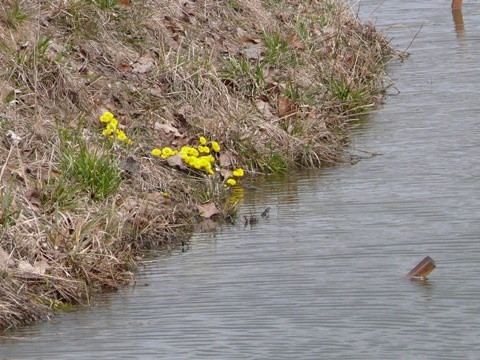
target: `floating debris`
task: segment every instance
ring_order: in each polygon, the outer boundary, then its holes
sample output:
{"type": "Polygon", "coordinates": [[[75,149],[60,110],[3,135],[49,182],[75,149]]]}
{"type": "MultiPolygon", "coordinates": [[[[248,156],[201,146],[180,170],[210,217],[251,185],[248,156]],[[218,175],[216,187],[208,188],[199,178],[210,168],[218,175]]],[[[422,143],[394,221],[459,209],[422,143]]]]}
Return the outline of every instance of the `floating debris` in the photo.
{"type": "Polygon", "coordinates": [[[436,266],[435,262],[430,256],[426,256],[423,260],[414,267],[407,275],[408,278],[414,280],[425,280],[430,273],[434,270],[436,266]]]}
{"type": "Polygon", "coordinates": [[[264,218],[269,218],[269,213],[271,209],[272,208],[268,207],[262,212],[261,217],[264,218]]]}

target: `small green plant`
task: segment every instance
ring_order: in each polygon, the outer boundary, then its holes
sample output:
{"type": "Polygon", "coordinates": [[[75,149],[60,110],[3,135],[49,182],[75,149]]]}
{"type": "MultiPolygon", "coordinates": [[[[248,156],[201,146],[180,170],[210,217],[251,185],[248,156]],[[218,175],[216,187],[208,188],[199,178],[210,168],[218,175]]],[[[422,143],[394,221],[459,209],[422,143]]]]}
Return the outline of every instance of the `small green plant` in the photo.
{"type": "Polygon", "coordinates": [[[11,181],[7,189],[2,189],[0,194],[1,200],[0,198],[1,203],[0,224],[1,230],[0,234],[2,233],[11,226],[15,224],[15,221],[18,217],[20,211],[12,209],[12,205],[14,201],[12,198],[12,192],[13,184],[11,181]]]}
{"type": "Polygon", "coordinates": [[[318,86],[315,87],[311,86],[305,88],[300,86],[296,83],[290,80],[286,85],[283,95],[287,98],[298,104],[304,104],[310,106],[318,106],[321,102],[321,94],[323,93],[323,89],[318,86]]]}
{"type": "Polygon", "coordinates": [[[37,56],[40,58],[44,57],[45,54],[51,42],[51,38],[49,37],[41,37],[38,41],[36,46],[37,56]]]}
{"type": "Polygon", "coordinates": [[[263,36],[263,40],[266,50],[262,63],[268,64],[272,66],[287,65],[295,65],[295,57],[292,51],[290,50],[288,42],[277,32],[270,33],[264,32],[263,36]]]}
{"type": "Polygon", "coordinates": [[[16,1],[10,6],[7,5],[5,9],[2,8],[2,10],[0,13],[0,22],[4,23],[8,28],[16,29],[20,28],[23,23],[28,19],[28,14],[22,6],[20,1],[16,1]]]}
{"type": "Polygon", "coordinates": [[[361,86],[357,89],[353,89],[353,87],[345,81],[332,78],[329,83],[331,93],[335,97],[345,103],[343,106],[344,111],[347,111],[357,113],[363,111],[367,107],[371,105],[369,102],[367,89],[363,86],[361,86]]]}
{"type": "Polygon", "coordinates": [[[95,199],[104,199],[116,191],[120,185],[122,179],[117,157],[111,140],[117,140],[123,143],[131,143],[122,130],[117,129],[118,122],[111,113],[107,112],[100,117],[100,121],[105,124],[105,128],[102,133],[110,141],[101,149],[89,149],[85,141],[69,131],[65,129],[59,129],[59,136],[62,142],[61,149],[60,171],[62,179],[57,182],[52,184],[53,195],[67,204],[72,200],[69,196],[69,191],[63,191],[62,184],[71,191],[74,187],[77,190],[82,189],[90,192],[91,197],[95,199]],[[76,184],[69,185],[65,182],[71,179],[75,180],[76,184]]]}
{"type": "Polygon", "coordinates": [[[58,209],[73,208],[78,205],[78,193],[83,189],[81,184],[73,184],[70,179],[60,176],[57,178],[53,177],[48,180],[48,182],[42,182],[39,186],[40,197],[39,197],[41,204],[49,208],[57,207],[58,209]]]}
{"type": "Polygon", "coordinates": [[[93,0],[91,1],[101,9],[104,10],[112,9],[118,5],[118,0],[93,0]]]}
{"type": "Polygon", "coordinates": [[[342,80],[338,80],[332,77],[330,80],[329,84],[330,90],[333,96],[334,96],[340,100],[344,101],[349,100],[350,93],[351,93],[350,87],[348,83],[342,80]]]}
{"type": "Polygon", "coordinates": [[[236,0],[228,0],[227,2],[228,6],[229,6],[235,11],[241,11],[242,9],[241,4],[236,0]]]}
{"type": "Polygon", "coordinates": [[[120,185],[121,181],[121,171],[114,156],[107,150],[102,152],[89,149],[86,144],[81,144],[79,150],[71,151],[74,149],[63,149],[62,154],[61,169],[63,174],[74,179],[78,182],[91,193],[91,197],[95,199],[97,198],[104,199],[116,191],[120,185]]]}
{"type": "Polygon", "coordinates": [[[264,89],[266,85],[266,78],[263,64],[259,61],[251,61],[245,55],[239,59],[232,57],[227,60],[220,74],[222,78],[229,80],[233,83],[235,88],[241,92],[245,92],[247,96],[254,98],[260,94],[264,89]]]}

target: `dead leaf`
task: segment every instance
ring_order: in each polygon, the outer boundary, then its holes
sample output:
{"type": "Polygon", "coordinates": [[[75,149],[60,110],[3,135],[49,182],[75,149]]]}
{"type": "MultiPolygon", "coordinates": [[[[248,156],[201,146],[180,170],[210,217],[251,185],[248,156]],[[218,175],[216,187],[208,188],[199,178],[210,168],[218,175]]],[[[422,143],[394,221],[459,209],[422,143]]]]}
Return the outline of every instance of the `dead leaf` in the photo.
{"type": "Polygon", "coordinates": [[[272,113],[270,109],[270,104],[266,101],[261,100],[263,99],[258,99],[255,101],[255,105],[261,114],[262,113],[266,120],[267,119],[272,119],[275,117],[273,113],[272,113]]]}
{"type": "Polygon", "coordinates": [[[228,153],[223,151],[219,157],[219,163],[220,167],[230,167],[232,164],[232,156],[228,153]]]}
{"type": "Polygon", "coordinates": [[[184,170],[188,168],[187,167],[183,161],[182,155],[181,154],[177,154],[167,158],[167,162],[169,166],[173,167],[177,166],[184,170]]]}
{"type": "Polygon", "coordinates": [[[301,38],[296,34],[294,34],[288,38],[287,41],[290,47],[294,49],[300,50],[304,50],[305,49],[305,45],[301,38]]]}
{"type": "Polygon", "coordinates": [[[217,214],[221,214],[221,211],[218,210],[214,202],[213,201],[209,201],[209,202],[203,204],[197,205],[197,208],[203,218],[208,219],[217,214]]]}
{"type": "Polygon", "coordinates": [[[136,159],[131,156],[128,156],[126,160],[123,163],[121,168],[124,170],[127,175],[133,178],[137,178],[140,174],[140,165],[136,159]]]}
{"type": "Polygon", "coordinates": [[[18,180],[24,182],[25,180],[25,170],[20,168],[11,168],[9,165],[8,169],[10,170],[11,175],[12,175],[18,180]]]}
{"type": "Polygon", "coordinates": [[[185,34],[185,32],[184,28],[181,24],[181,23],[175,20],[168,16],[165,16],[164,19],[164,24],[167,29],[172,33],[176,33],[178,32],[184,34],[185,34]]]}
{"type": "Polygon", "coordinates": [[[247,57],[248,59],[253,60],[259,60],[261,57],[263,53],[263,51],[260,46],[252,45],[251,46],[245,47],[239,51],[240,55],[243,55],[247,57]]]}
{"type": "Polygon", "coordinates": [[[182,11],[185,15],[190,16],[194,16],[195,14],[195,4],[194,2],[186,1],[182,4],[182,11]]]}
{"type": "Polygon", "coordinates": [[[284,23],[285,25],[289,20],[289,16],[287,14],[283,13],[280,13],[276,15],[277,19],[284,23]]]}
{"type": "Polygon", "coordinates": [[[33,269],[34,267],[34,273],[42,275],[45,274],[46,270],[50,269],[50,266],[48,262],[45,258],[41,257],[34,262],[33,269]]]}
{"type": "Polygon", "coordinates": [[[0,245],[0,268],[12,267],[14,265],[14,261],[12,257],[11,259],[9,252],[8,254],[0,245]]]}
{"type": "Polygon", "coordinates": [[[151,55],[147,54],[148,55],[143,56],[137,60],[137,61],[133,66],[132,72],[135,73],[143,74],[153,69],[155,65],[155,61],[151,55]]]}
{"type": "Polygon", "coordinates": [[[162,124],[158,122],[157,121],[154,125],[155,130],[161,130],[165,132],[166,134],[173,133],[175,137],[179,137],[183,136],[179,133],[178,129],[170,124],[162,124]]]}
{"type": "Polygon", "coordinates": [[[131,64],[125,63],[121,63],[117,65],[118,70],[121,71],[127,72],[132,71],[133,68],[131,64]]]}
{"type": "Polygon", "coordinates": [[[232,177],[233,177],[233,173],[232,171],[228,169],[223,169],[223,167],[220,171],[220,173],[223,179],[228,179],[232,177]]]}
{"type": "Polygon", "coordinates": [[[4,104],[5,101],[9,95],[13,92],[13,88],[9,85],[6,83],[2,81],[1,83],[0,81],[0,104],[4,104]]]}
{"type": "Polygon", "coordinates": [[[18,262],[18,268],[20,271],[33,273],[34,272],[34,268],[28,261],[22,260],[18,262]]]}
{"type": "Polygon", "coordinates": [[[138,207],[138,201],[136,198],[130,197],[128,198],[120,198],[116,201],[116,205],[123,208],[126,213],[127,213],[138,207]]]}
{"type": "Polygon", "coordinates": [[[33,189],[27,190],[25,194],[25,198],[33,205],[37,207],[40,207],[41,205],[39,189],[33,188],[33,189]]]}
{"type": "Polygon", "coordinates": [[[146,195],[145,200],[151,202],[158,204],[163,203],[165,200],[165,196],[163,193],[156,191],[146,195]]]}
{"type": "Polygon", "coordinates": [[[296,112],[296,109],[293,101],[280,95],[278,95],[277,100],[277,112],[279,117],[282,118],[291,115],[296,112]]]}
{"type": "Polygon", "coordinates": [[[166,37],[165,40],[166,43],[172,50],[177,51],[180,49],[180,45],[178,41],[172,37],[166,37]]]}

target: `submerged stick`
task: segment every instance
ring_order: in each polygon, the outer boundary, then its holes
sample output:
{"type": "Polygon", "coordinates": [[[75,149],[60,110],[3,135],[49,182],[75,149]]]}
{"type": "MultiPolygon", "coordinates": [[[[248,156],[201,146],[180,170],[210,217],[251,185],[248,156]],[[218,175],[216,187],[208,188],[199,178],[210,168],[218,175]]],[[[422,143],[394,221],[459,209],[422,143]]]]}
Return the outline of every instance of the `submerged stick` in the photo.
{"type": "Polygon", "coordinates": [[[407,275],[408,278],[411,279],[423,280],[434,270],[436,266],[435,262],[430,256],[426,256],[423,260],[414,267],[407,275]]]}

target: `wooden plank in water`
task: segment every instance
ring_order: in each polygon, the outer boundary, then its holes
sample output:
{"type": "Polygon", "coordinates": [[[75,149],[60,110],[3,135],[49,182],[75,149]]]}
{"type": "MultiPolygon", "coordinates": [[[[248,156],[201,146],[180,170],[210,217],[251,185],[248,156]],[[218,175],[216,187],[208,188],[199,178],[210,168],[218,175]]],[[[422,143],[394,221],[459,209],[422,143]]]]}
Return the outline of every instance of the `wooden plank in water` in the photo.
{"type": "Polygon", "coordinates": [[[416,265],[406,276],[410,279],[419,279],[421,280],[426,279],[427,276],[434,270],[436,266],[435,262],[430,256],[426,256],[423,260],[416,265]]]}
{"type": "Polygon", "coordinates": [[[452,0],[452,9],[455,10],[461,10],[462,6],[462,0],[452,0]]]}

